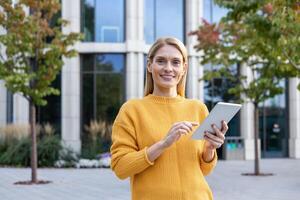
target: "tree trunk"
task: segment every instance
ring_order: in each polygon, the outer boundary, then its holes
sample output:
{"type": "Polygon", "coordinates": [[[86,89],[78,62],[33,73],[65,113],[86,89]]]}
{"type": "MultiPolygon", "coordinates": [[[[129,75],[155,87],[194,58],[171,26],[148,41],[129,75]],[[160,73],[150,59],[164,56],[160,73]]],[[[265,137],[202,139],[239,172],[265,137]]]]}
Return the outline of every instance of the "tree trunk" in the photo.
{"type": "Polygon", "coordinates": [[[32,143],[31,148],[31,182],[33,183],[37,183],[37,161],[38,163],[37,156],[37,146],[36,129],[36,108],[33,102],[31,100],[30,102],[30,123],[31,139],[32,143]]]}
{"type": "Polygon", "coordinates": [[[259,175],[260,174],[259,163],[259,149],[258,145],[259,133],[259,114],[258,103],[254,103],[254,117],[255,117],[254,121],[255,125],[254,123],[255,131],[254,135],[255,155],[255,160],[254,173],[255,175],[259,175]]]}

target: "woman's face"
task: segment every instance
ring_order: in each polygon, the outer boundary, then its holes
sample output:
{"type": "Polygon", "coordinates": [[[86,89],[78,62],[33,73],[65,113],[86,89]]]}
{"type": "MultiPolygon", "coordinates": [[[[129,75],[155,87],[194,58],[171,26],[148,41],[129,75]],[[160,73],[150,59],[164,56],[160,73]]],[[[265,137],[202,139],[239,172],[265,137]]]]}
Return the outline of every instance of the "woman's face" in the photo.
{"type": "Polygon", "coordinates": [[[186,65],[183,61],[183,57],[181,53],[178,49],[171,45],[165,45],[159,49],[156,53],[151,64],[148,67],[148,71],[153,74],[152,75],[154,86],[163,89],[168,89],[177,88],[177,85],[180,81],[186,70],[186,65]]]}

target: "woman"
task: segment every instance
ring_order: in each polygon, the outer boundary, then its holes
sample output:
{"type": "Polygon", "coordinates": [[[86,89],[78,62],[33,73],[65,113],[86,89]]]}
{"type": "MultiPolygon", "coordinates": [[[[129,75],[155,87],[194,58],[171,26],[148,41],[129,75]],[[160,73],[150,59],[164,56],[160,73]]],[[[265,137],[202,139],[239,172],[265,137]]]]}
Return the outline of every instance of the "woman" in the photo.
{"type": "Polygon", "coordinates": [[[195,127],[199,125],[209,113],[206,107],[202,102],[196,100],[184,99],[186,78],[187,72],[187,51],[184,45],[178,40],[174,38],[161,38],[156,41],[149,50],[147,62],[147,73],[144,98],[127,101],[121,108],[116,118],[113,126],[111,151],[112,157],[111,166],[116,175],[122,180],[130,176],[132,200],[175,200],[179,199],[198,200],[206,200],[213,199],[212,193],[204,177],[212,171],[216,164],[217,160],[216,149],[222,145],[225,139],[224,135],[228,129],[226,122],[222,122],[222,129],[220,130],[213,126],[215,133],[205,133],[205,140],[194,140],[190,138],[195,127]]]}

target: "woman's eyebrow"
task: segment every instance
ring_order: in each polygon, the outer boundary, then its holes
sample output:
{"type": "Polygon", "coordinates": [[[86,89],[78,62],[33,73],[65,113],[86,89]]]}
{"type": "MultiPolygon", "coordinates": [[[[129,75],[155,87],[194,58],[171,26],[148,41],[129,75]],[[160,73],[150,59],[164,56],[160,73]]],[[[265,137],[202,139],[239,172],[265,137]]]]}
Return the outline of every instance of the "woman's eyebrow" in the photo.
{"type": "MultiPolygon", "coordinates": [[[[159,58],[164,59],[168,58],[168,56],[161,56],[159,55],[154,57],[157,59],[161,59],[159,58]]],[[[176,59],[181,60],[181,58],[177,57],[171,57],[172,60],[176,59]]]]}
{"type": "Polygon", "coordinates": [[[165,59],[167,57],[161,56],[156,56],[156,59],[161,59],[161,58],[165,59]]]}

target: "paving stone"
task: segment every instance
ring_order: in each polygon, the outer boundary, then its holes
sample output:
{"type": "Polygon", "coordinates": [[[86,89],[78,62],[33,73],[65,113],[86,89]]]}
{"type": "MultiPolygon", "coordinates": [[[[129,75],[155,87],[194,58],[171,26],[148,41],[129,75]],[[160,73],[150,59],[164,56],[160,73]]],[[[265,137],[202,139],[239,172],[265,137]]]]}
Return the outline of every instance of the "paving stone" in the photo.
{"type": "MultiPolygon", "coordinates": [[[[125,180],[118,180],[110,169],[38,169],[38,179],[49,180],[53,182],[51,184],[41,185],[14,185],[13,182],[29,180],[31,173],[29,168],[0,168],[0,200],[83,200],[130,200],[130,188],[129,179],[125,180]]],[[[255,199],[274,200],[298,200],[300,197],[300,160],[294,159],[262,159],[260,164],[262,173],[273,173],[273,176],[258,177],[252,176],[243,176],[242,173],[252,173],[254,170],[254,161],[219,161],[215,169],[211,175],[207,176],[207,180],[213,192],[215,200],[251,200],[255,199]]]]}

